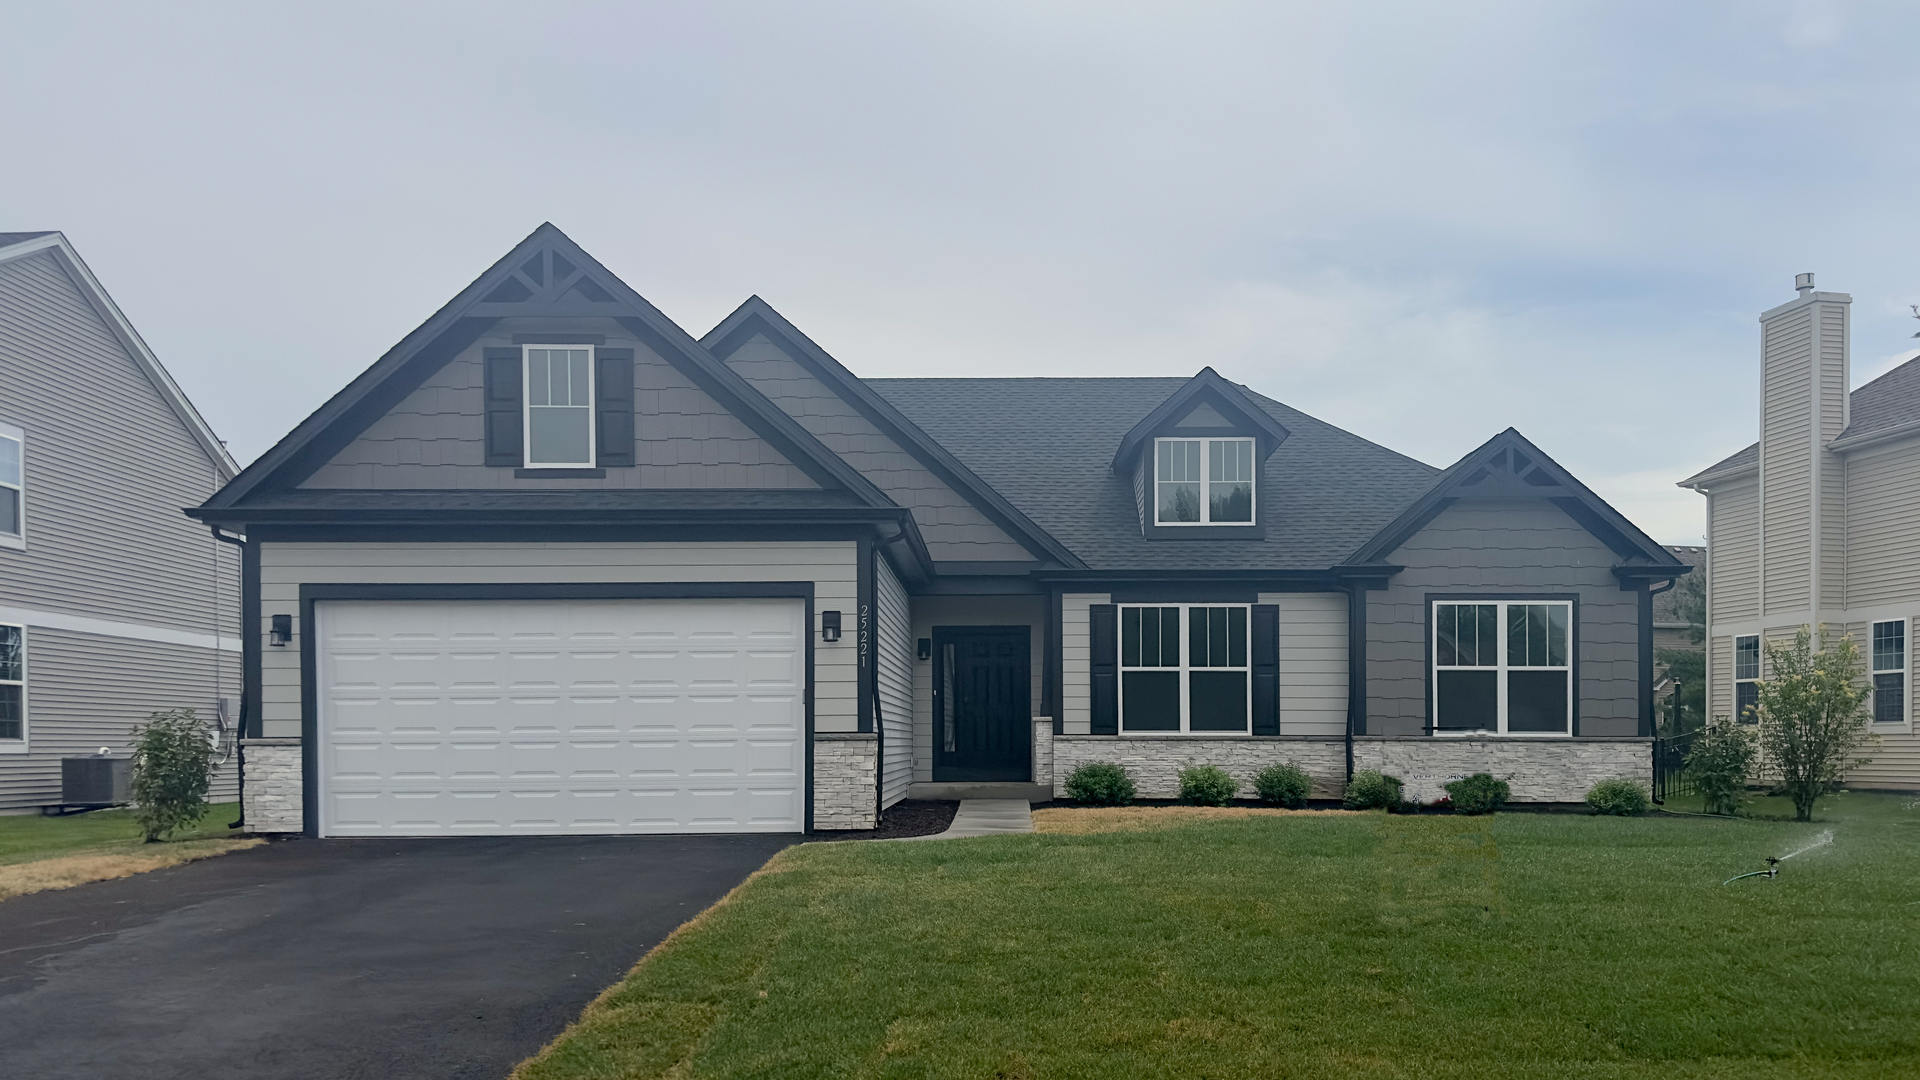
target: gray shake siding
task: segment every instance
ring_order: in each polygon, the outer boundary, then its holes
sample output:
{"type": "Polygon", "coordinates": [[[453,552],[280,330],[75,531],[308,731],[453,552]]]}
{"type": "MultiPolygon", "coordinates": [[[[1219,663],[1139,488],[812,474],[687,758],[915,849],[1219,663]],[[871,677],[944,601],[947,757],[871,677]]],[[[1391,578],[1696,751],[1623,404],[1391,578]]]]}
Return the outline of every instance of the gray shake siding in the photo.
{"type": "Polygon", "coordinates": [[[874,653],[876,686],[883,750],[880,763],[882,808],[905,798],[908,786],[913,780],[913,689],[915,656],[909,596],[884,558],[874,554],[874,653]]]}
{"type": "Polygon", "coordinates": [[[1367,598],[1368,735],[1420,735],[1427,722],[1426,598],[1428,594],[1576,594],[1578,734],[1586,736],[1635,736],[1638,732],[1638,604],[1634,593],[1622,590],[1610,569],[1620,562],[1613,552],[1559,509],[1544,502],[1461,500],[1442,512],[1387,559],[1406,568],[1367,598]]]}

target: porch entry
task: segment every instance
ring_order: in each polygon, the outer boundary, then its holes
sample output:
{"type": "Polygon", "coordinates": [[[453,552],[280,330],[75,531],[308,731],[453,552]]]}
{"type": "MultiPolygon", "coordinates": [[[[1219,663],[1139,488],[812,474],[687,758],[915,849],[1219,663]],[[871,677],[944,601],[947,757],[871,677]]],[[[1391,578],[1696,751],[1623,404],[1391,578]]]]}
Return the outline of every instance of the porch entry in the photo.
{"type": "Polygon", "coordinates": [[[933,779],[937,782],[1027,782],[1031,775],[1030,627],[1024,626],[934,626],[933,779]]]}

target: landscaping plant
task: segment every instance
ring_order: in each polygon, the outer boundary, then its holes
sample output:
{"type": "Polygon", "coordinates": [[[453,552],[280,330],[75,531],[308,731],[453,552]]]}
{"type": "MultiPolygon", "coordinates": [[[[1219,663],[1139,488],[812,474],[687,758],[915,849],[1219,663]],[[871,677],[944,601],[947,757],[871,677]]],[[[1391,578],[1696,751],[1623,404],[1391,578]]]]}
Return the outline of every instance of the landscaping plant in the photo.
{"type": "Polygon", "coordinates": [[[1494,812],[1511,798],[1511,789],[1507,783],[1487,773],[1478,773],[1444,785],[1454,811],[1464,814],[1482,814],[1494,812]]]}
{"type": "Polygon", "coordinates": [[[1181,769],[1178,775],[1181,801],[1194,805],[1213,806],[1225,806],[1230,804],[1238,788],[1237,782],[1225,771],[1215,766],[1193,766],[1181,769]]]}
{"type": "Polygon", "coordinates": [[[205,812],[216,750],[193,709],[175,709],[152,713],[145,724],[135,726],[131,788],[135,818],[149,843],[158,841],[168,833],[199,821],[205,812]]]}
{"type": "Polygon", "coordinates": [[[1123,767],[1113,763],[1092,762],[1079,765],[1069,774],[1065,786],[1067,795],[1078,802],[1099,806],[1117,806],[1129,804],[1136,795],[1135,785],[1123,767]]]}
{"type": "Polygon", "coordinates": [[[1292,762],[1282,765],[1273,765],[1262,770],[1254,777],[1254,789],[1263,802],[1291,809],[1299,809],[1306,806],[1311,793],[1312,781],[1308,774],[1292,762]]]}
{"type": "Polygon", "coordinates": [[[1824,625],[1818,631],[1818,649],[1814,649],[1814,633],[1802,625],[1791,645],[1768,641],[1765,646],[1772,676],[1757,686],[1761,757],[1777,781],[1778,791],[1792,799],[1797,821],[1810,821],[1816,800],[1833,789],[1848,770],[1867,764],[1872,758],[1861,753],[1877,740],[1867,728],[1867,704],[1873,691],[1863,680],[1859,650],[1849,635],[1832,642],[1824,625]]]}
{"type": "Polygon", "coordinates": [[[1649,795],[1644,787],[1636,781],[1624,777],[1599,781],[1586,793],[1585,802],[1599,815],[1631,816],[1646,812],[1650,805],[1649,795]]]}
{"type": "Polygon", "coordinates": [[[1710,814],[1737,815],[1747,798],[1747,785],[1758,743],[1751,731],[1721,716],[1696,735],[1685,762],[1685,775],[1702,798],[1704,810],[1710,814]]]}
{"type": "Polygon", "coordinates": [[[1348,809],[1398,808],[1402,801],[1402,781],[1374,770],[1364,770],[1356,773],[1348,784],[1343,797],[1343,806],[1348,809]]]}

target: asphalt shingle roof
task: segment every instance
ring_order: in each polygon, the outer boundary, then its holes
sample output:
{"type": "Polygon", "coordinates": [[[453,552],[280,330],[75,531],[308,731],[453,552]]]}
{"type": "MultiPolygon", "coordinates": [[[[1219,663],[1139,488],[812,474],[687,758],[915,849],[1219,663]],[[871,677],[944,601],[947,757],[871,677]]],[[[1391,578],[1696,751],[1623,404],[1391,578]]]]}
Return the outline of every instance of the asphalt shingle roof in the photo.
{"type": "Polygon", "coordinates": [[[1266,462],[1260,497],[1267,533],[1263,542],[1147,539],[1142,534],[1131,481],[1112,472],[1112,457],[1131,428],[1189,380],[1182,378],[1014,378],[1006,379],[867,379],[866,383],[1034,521],[1094,568],[1320,569],[1342,561],[1433,484],[1440,471],[1250,391],[1249,396],[1292,434],[1266,462]]]}
{"type": "MultiPolygon", "coordinates": [[[[1850,424],[1837,438],[1852,438],[1920,422],[1920,357],[1916,357],[1851,392],[1849,402],[1850,424]]],[[[1758,467],[1758,444],[1756,442],[1688,478],[1681,484],[1689,484],[1701,477],[1724,471],[1740,471],[1758,467]]]]}

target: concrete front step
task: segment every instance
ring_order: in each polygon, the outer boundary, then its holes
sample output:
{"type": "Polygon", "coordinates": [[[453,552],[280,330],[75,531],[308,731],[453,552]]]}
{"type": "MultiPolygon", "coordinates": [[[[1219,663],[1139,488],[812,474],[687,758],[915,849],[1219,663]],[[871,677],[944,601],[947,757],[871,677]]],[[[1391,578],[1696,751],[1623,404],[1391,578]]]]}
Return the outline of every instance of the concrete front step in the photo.
{"type": "Polygon", "coordinates": [[[1030,803],[1052,801],[1053,794],[1049,785],[1000,781],[999,783],[912,783],[905,798],[919,800],[948,801],[980,799],[999,800],[1024,800],[1030,803]]]}
{"type": "Polygon", "coordinates": [[[968,799],[961,802],[955,817],[946,832],[935,835],[901,838],[901,843],[910,840],[934,840],[1034,832],[1029,801],[1016,799],[968,799]]]}

